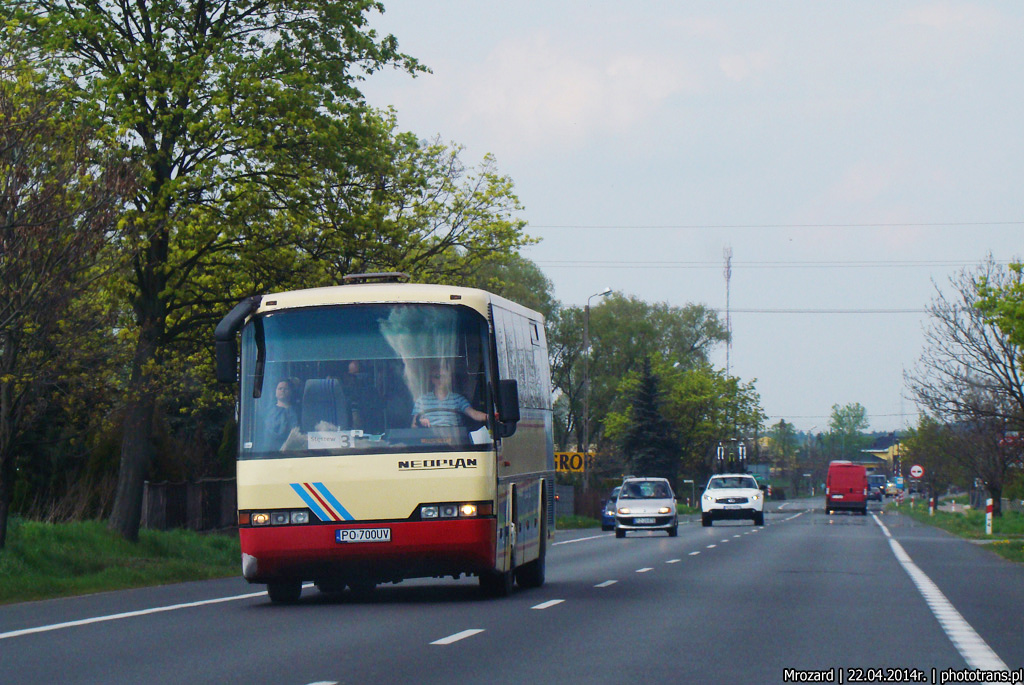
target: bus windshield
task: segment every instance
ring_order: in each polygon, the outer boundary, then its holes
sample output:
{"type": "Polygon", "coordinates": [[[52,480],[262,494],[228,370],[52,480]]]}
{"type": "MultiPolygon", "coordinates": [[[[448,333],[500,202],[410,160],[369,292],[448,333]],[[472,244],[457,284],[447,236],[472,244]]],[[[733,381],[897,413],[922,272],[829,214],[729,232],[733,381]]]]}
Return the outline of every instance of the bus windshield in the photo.
{"type": "Polygon", "coordinates": [[[242,380],[240,402],[240,459],[331,455],[368,452],[417,452],[486,449],[492,444],[488,423],[487,321],[477,312],[465,306],[430,304],[360,304],[283,310],[252,319],[242,331],[242,380]]]}

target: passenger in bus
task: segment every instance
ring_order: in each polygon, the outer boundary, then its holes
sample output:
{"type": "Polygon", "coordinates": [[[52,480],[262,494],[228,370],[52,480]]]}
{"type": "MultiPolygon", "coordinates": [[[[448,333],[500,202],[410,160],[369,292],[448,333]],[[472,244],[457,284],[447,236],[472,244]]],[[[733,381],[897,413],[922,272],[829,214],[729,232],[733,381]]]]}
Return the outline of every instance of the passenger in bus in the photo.
{"type": "Polygon", "coordinates": [[[487,414],[474,408],[464,396],[452,390],[452,380],[451,371],[442,366],[431,368],[429,377],[432,389],[419,397],[414,403],[412,427],[447,426],[466,426],[465,417],[481,422],[486,422],[487,414]]]}
{"type": "Polygon", "coordinates": [[[386,424],[383,403],[370,375],[364,372],[358,360],[350,360],[342,380],[342,385],[349,403],[351,414],[351,425],[368,433],[379,434],[384,432],[386,424]]]}
{"type": "Polygon", "coordinates": [[[271,450],[280,450],[294,427],[299,427],[299,415],[294,405],[295,387],[292,379],[284,379],[277,384],[275,390],[276,404],[271,408],[267,422],[267,443],[271,450]]]}

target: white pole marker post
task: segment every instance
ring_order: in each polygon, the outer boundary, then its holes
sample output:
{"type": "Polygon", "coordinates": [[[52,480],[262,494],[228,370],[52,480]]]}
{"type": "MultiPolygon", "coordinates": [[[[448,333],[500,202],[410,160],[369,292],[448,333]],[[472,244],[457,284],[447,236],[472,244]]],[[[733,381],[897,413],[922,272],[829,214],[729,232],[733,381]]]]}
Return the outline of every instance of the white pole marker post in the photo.
{"type": "Polygon", "coordinates": [[[993,525],[993,499],[990,498],[986,500],[986,508],[985,531],[986,535],[992,535],[993,525]]]}

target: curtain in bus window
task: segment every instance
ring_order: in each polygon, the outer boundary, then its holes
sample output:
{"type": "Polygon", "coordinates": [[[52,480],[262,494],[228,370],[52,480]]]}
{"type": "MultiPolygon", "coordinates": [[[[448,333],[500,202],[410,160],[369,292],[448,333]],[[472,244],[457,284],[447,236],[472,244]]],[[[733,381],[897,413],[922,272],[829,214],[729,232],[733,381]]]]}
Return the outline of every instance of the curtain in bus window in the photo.
{"type": "Polygon", "coordinates": [[[459,356],[459,311],[453,307],[395,307],[387,318],[381,321],[380,332],[403,360],[405,382],[413,397],[419,397],[431,390],[430,377],[432,370],[440,368],[445,372],[454,376],[459,370],[456,361],[459,356]]]}

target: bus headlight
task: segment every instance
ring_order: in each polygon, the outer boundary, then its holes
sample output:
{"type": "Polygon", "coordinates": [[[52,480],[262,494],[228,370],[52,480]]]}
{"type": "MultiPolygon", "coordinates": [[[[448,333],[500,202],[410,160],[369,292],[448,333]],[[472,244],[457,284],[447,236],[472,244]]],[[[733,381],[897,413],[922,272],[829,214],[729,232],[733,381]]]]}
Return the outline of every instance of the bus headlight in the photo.
{"type": "Polygon", "coordinates": [[[307,524],[309,521],[309,512],[305,510],[290,511],[290,522],[293,524],[307,524]]]}
{"type": "Polygon", "coordinates": [[[421,504],[418,509],[420,520],[487,517],[493,515],[495,509],[492,502],[439,503],[421,504]]]}
{"type": "Polygon", "coordinates": [[[270,521],[270,514],[265,512],[260,512],[251,514],[251,524],[254,526],[262,526],[269,525],[270,521]]]}

